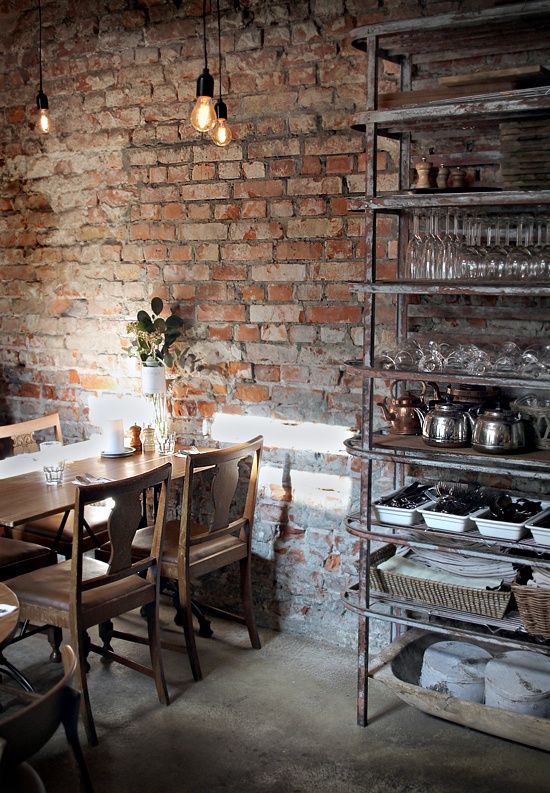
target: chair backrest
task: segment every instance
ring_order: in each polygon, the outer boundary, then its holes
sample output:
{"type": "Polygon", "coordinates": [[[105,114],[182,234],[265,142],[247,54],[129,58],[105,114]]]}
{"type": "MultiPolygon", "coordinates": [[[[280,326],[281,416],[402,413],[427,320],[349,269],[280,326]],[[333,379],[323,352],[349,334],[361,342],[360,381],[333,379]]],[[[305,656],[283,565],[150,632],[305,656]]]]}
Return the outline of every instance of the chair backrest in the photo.
{"type": "Polygon", "coordinates": [[[71,576],[71,612],[78,618],[83,592],[107,585],[139,573],[146,573],[147,580],[159,586],[158,563],[161,554],[164,529],[166,520],[172,465],[168,463],[150,471],[121,480],[90,485],[77,486],[75,502],[75,526],[73,533],[71,576]],[[86,532],[84,514],[86,505],[111,498],[114,503],[107,524],[111,553],[107,573],[82,581],[82,557],[84,549],[83,539],[86,532]],[[146,493],[152,487],[157,493],[153,540],[149,556],[132,563],[132,544],[136,532],[142,525],[146,510],[146,493]]]}
{"type": "MultiPolygon", "coordinates": [[[[70,688],[76,665],[75,653],[70,646],[64,645],[61,649],[64,668],[64,675],[60,681],[44,695],[26,695],[33,697],[33,701],[28,705],[0,721],[0,783],[6,774],[42,748],[65,720],[73,715],[67,713],[75,707],[74,691],[70,688]]],[[[78,697],[76,707],[78,713],[78,697]]]]}
{"type": "Polygon", "coordinates": [[[0,425],[0,439],[12,439],[14,455],[38,450],[38,445],[34,437],[34,433],[50,429],[54,429],[54,438],[62,443],[63,441],[61,426],[58,412],[38,418],[13,424],[0,425]]]}
{"type": "Polygon", "coordinates": [[[189,547],[226,535],[233,534],[250,543],[257,492],[259,470],[264,437],[259,436],[249,441],[222,449],[211,450],[188,456],[183,487],[179,546],[180,552],[189,558],[187,551],[189,547]]]}

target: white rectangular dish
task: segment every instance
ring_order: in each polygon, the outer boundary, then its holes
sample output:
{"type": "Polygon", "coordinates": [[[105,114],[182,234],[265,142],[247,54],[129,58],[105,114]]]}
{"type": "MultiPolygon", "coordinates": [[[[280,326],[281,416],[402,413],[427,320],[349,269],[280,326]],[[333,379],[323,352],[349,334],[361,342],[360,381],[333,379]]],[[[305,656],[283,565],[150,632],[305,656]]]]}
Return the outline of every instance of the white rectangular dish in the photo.
{"type": "Polygon", "coordinates": [[[459,515],[434,511],[435,504],[431,503],[417,509],[422,516],[428,528],[437,530],[457,533],[461,533],[472,530],[475,526],[473,521],[468,514],[464,515],[459,515]]]}
{"type": "MultiPolygon", "coordinates": [[[[392,525],[405,526],[412,526],[420,521],[420,516],[419,509],[430,503],[431,503],[427,496],[420,504],[413,508],[409,509],[402,507],[394,507],[374,502],[373,507],[374,517],[378,522],[392,525]]],[[[382,500],[388,498],[400,492],[401,488],[391,493],[382,496],[382,500]]]]}
{"type": "Polygon", "coordinates": [[[550,508],[548,508],[529,519],[525,525],[525,528],[530,531],[536,543],[541,546],[550,547],[550,526],[546,527],[537,525],[546,518],[550,524],[550,508]]]}
{"type": "Polygon", "coordinates": [[[550,502],[541,502],[542,507],[542,511],[520,523],[515,523],[490,519],[486,517],[490,512],[489,508],[482,508],[476,512],[472,513],[471,517],[480,533],[484,536],[501,539],[516,541],[526,536],[529,532],[527,524],[537,519],[546,508],[550,506],[550,502]]]}

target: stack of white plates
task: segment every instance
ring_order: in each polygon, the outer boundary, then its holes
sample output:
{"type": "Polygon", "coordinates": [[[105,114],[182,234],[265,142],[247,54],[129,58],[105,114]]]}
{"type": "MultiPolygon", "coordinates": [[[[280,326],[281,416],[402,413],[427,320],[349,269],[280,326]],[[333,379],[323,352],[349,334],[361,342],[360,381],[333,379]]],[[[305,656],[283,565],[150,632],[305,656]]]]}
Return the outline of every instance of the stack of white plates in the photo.
{"type": "Polygon", "coordinates": [[[489,652],[474,644],[455,641],[440,641],[428,647],[424,653],[420,681],[422,687],[472,702],[482,703],[484,698],[486,664],[493,658],[489,652]]]}
{"type": "Polygon", "coordinates": [[[539,653],[526,650],[505,652],[502,656],[489,661],[486,668],[485,691],[485,704],[494,707],[538,717],[550,718],[550,658],[539,653]]]}

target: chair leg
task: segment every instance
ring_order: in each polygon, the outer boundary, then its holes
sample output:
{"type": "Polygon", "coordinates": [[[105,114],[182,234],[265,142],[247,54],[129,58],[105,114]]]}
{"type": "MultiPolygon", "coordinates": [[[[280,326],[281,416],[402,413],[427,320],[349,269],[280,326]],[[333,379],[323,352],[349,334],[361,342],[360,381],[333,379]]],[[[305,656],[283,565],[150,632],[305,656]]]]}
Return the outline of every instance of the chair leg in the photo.
{"type": "Polygon", "coordinates": [[[257,630],[253,611],[252,602],[251,568],[250,559],[248,555],[247,557],[239,561],[240,567],[240,581],[243,610],[251,644],[254,649],[261,649],[261,644],[257,630]]]}
{"type": "Polygon", "coordinates": [[[47,631],[48,642],[52,648],[52,651],[50,655],[50,661],[58,663],[61,662],[60,646],[63,640],[62,629],[56,626],[48,626],[47,631]]]}
{"type": "Polygon", "coordinates": [[[81,787],[85,793],[94,793],[89,771],[84,757],[78,734],[78,721],[81,696],[79,692],[71,688],[65,689],[65,700],[61,719],[66,733],[67,741],[73,752],[73,754],[78,765],[81,779],[81,787]]]}
{"type": "Polygon", "coordinates": [[[147,623],[151,663],[158,696],[160,702],[165,705],[169,705],[170,702],[165,680],[161,650],[160,639],[160,631],[158,611],[158,604],[154,603],[150,603],[145,607],[147,623]]]}
{"type": "MultiPolygon", "coordinates": [[[[112,651],[111,641],[114,629],[114,624],[111,620],[107,620],[109,621],[104,622],[99,625],[98,632],[103,645],[103,648],[107,651],[112,651]]],[[[109,659],[102,656],[102,660],[109,661],[109,659]]]]}
{"type": "Polygon", "coordinates": [[[175,620],[177,624],[183,627],[186,647],[190,665],[194,680],[198,681],[202,679],[202,674],[195,639],[193,624],[193,616],[191,599],[189,592],[184,603],[178,590],[174,597],[174,604],[176,608],[176,616],[175,620]]]}
{"type": "Polygon", "coordinates": [[[73,648],[75,652],[77,664],[76,665],[75,677],[81,696],[80,708],[85,726],[88,742],[94,746],[98,744],[98,740],[91,709],[87,683],[87,646],[89,643],[89,638],[86,632],[82,630],[81,634],[71,635],[71,640],[73,648]]]}

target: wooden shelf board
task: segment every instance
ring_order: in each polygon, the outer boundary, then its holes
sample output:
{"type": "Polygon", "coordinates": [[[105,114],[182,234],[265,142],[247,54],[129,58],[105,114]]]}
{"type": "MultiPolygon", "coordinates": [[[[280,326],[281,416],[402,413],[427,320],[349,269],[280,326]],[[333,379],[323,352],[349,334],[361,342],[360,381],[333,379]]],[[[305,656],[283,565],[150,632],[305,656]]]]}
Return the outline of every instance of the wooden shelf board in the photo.
{"type": "Polygon", "coordinates": [[[353,46],[365,51],[368,38],[374,36],[388,36],[398,33],[414,33],[418,35],[427,34],[437,30],[448,29],[454,33],[459,29],[473,27],[482,29],[491,23],[499,23],[536,18],[537,24],[550,13],[547,0],[531,0],[531,3],[518,3],[490,8],[481,9],[475,12],[453,13],[425,16],[406,19],[394,19],[384,22],[359,27],[352,30],[350,34],[353,46]]]}
{"type": "Polygon", "coordinates": [[[525,113],[533,114],[545,112],[550,112],[550,96],[546,87],[538,87],[464,97],[399,108],[394,110],[375,110],[357,114],[354,118],[354,127],[359,130],[369,124],[377,124],[381,128],[396,132],[408,128],[411,123],[416,123],[422,128],[451,121],[455,126],[462,119],[481,117],[492,122],[512,118],[525,113]]]}
{"type": "Polygon", "coordinates": [[[362,372],[365,376],[374,377],[379,379],[388,380],[397,378],[414,382],[430,380],[439,383],[465,383],[476,385],[499,386],[541,389],[545,390],[550,389],[550,377],[546,380],[534,380],[526,378],[511,377],[500,374],[496,376],[476,376],[463,373],[435,372],[423,372],[381,368],[376,366],[368,367],[361,360],[345,361],[345,365],[356,371],[362,372]]]}
{"type": "Polygon", "coordinates": [[[494,208],[497,212],[499,207],[505,206],[509,208],[516,206],[520,208],[527,206],[533,208],[537,206],[544,208],[550,203],[550,190],[503,190],[499,191],[466,191],[458,193],[447,193],[443,191],[431,193],[394,192],[372,196],[353,198],[353,210],[365,209],[394,211],[428,207],[452,207],[466,205],[470,207],[479,206],[494,208]]]}
{"type": "Polygon", "coordinates": [[[462,470],[466,468],[475,471],[509,476],[512,472],[518,476],[530,476],[535,479],[547,479],[550,475],[550,450],[540,450],[514,455],[494,455],[478,453],[470,447],[450,449],[442,449],[425,445],[421,436],[403,436],[375,433],[372,449],[364,448],[356,437],[343,442],[350,454],[363,459],[388,460],[408,465],[416,464],[439,468],[445,468],[462,470]]]}
{"type": "Polygon", "coordinates": [[[550,282],[541,283],[531,282],[524,284],[502,282],[494,283],[479,283],[452,281],[429,282],[423,281],[379,281],[372,283],[350,282],[350,286],[355,292],[393,294],[447,294],[525,296],[550,296],[550,282]]]}

